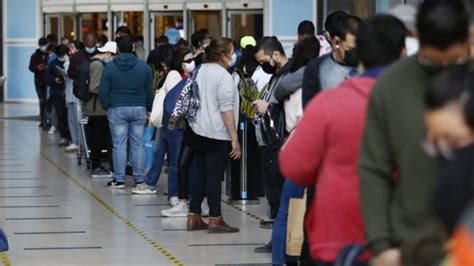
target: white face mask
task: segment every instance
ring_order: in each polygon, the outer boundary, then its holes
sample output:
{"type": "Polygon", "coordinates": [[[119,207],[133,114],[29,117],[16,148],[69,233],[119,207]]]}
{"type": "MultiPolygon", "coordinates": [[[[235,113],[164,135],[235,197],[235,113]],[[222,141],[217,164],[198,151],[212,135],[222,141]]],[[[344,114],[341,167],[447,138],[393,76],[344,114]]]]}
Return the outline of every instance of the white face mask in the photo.
{"type": "Polygon", "coordinates": [[[90,47],[86,47],[85,50],[87,53],[91,54],[95,52],[96,48],[94,47],[88,48],[90,47]]]}
{"type": "Polygon", "coordinates": [[[231,68],[234,66],[237,60],[237,54],[236,56],[235,51],[232,55],[232,60],[229,62],[228,67],[231,68]]]}
{"type": "Polygon", "coordinates": [[[411,37],[406,37],[405,42],[406,49],[407,51],[407,55],[410,56],[415,54],[418,53],[419,47],[419,43],[418,39],[411,37]]]}
{"type": "Polygon", "coordinates": [[[45,52],[47,51],[47,46],[41,46],[39,47],[40,51],[45,52]]]}
{"type": "Polygon", "coordinates": [[[195,69],[195,61],[193,61],[189,63],[184,63],[184,67],[183,68],[186,73],[190,73],[194,71],[195,69]]]}

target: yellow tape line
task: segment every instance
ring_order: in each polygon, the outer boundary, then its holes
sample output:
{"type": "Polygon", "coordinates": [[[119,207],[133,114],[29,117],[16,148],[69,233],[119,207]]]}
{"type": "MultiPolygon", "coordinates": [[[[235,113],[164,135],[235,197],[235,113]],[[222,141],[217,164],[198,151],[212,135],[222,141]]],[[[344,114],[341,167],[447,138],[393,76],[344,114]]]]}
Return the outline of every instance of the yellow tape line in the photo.
{"type": "Polygon", "coordinates": [[[11,264],[9,259],[6,253],[5,252],[1,252],[3,253],[0,253],[0,259],[2,262],[4,266],[10,266],[11,264]]]}
{"type": "Polygon", "coordinates": [[[223,200],[221,200],[222,202],[231,207],[245,214],[250,217],[255,219],[260,222],[266,221],[265,219],[261,217],[247,211],[240,207],[233,204],[229,201],[223,200]]]}
{"type": "Polygon", "coordinates": [[[144,232],[139,229],[115,210],[107,203],[96,194],[88,189],[76,178],[71,175],[60,166],[54,161],[50,158],[42,151],[40,151],[41,156],[42,156],[50,163],[56,168],[64,175],[72,181],[84,191],[86,192],[98,202],[105,208],[113,215],[120,220],[137,235],[149,244],[157,251],[176,266],[180,266],[184,265],[182,262],[169,252],[150,238],[146,236],[144,232]]]}

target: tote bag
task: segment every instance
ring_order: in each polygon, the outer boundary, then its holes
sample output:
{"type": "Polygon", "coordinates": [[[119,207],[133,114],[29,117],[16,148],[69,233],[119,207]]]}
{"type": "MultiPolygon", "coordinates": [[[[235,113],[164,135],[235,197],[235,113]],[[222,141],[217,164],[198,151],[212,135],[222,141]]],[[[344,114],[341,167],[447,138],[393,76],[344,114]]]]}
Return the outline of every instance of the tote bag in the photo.
{"type": "Polygon", "coordinates": [[[306,211],[306,199],[307,201],[306,190],[303,198],[291,198],[290,201],[288,215],[287,231],[286,244],[286,254],[290,256],[300,256],[304,239],[304,219],[306,211]]]}

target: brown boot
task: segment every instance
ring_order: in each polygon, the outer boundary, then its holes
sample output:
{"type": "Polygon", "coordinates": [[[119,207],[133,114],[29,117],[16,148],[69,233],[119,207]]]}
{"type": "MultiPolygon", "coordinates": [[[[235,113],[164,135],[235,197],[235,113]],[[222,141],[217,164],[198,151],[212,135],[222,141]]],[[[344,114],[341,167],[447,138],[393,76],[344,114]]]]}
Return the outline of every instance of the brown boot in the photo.
{"type": "Polygon", "coordinates": [[[240,231],[238,228],[235,228],[230,226],[225,223],[222,216],[218,217],[209,217],[208,233],[210,234],[227,233],[236,233],[240,231]]]}
{"type": "Polygon", "coordinates": [[[190,213],[188,216],[187,227],[187,231],[191,231],[206,230],[208,229],[208,225],[201,219],[201,215],[200,214],[196,214],[190,213]]]}

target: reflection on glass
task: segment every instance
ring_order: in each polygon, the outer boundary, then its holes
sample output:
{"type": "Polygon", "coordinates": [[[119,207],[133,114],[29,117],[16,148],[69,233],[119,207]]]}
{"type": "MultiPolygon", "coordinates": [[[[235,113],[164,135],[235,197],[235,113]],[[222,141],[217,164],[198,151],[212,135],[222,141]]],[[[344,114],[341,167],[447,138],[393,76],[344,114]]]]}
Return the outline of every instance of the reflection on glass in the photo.
{"type": "Polygon", "coordinates": [[[239,40],[245,36],[254,36],[257,40],[263,37],[263,14],[241,13],[235,13],[230,15],[230,28],[229,30],[231,34],[231,38],[235,40],[239,40]]]}
{"type": "Polygon", "coordinates": [[[49,33],[56,34],[54,35],[59,36],[59,17],[55,16],[51,16],[49,19],[50,24],[49,33]]]}
{"type": "Polygon", "coordinates": [[[131,31],[133,36],[143,35],[143,12],[123,12],[123,18],[122,25],[129,27],[131,31]]]}
{"type": "Polygon", "coordinates": [[[68,36],[72,38],[74,38],[76,34],[75,29],[75,17],[73,16],[64,16],[63,19],[63,26],[64,36],[68,36]]]}
{"type": "Polygon", "coordinates": [[[81,14],[82,27],[81,31],[82,37],[90,33],[96,34],[98,36],[103,35],[107,35],[107,13],[83,13],[85,14],[81,14]]]}
{"type": "Polygon", "coordinates": [[[157,38],[163,35],[168,29],[173,27],[177,29],[181,32],[182,31],[184,26],[183,21],[183,16],[180,14],[175,14],[171,15],[156,15],[154,18],[154,34],[155,38],[157,38]]]}
{"type": "Polygon", "coordinates": [[[221,11],[192,11],[191,14],[191,20],[190,31],[191,33],[197,30],[202,29],[208,29],[210,36],[215,37],[222,36],[222,24],[221,11]]]}

